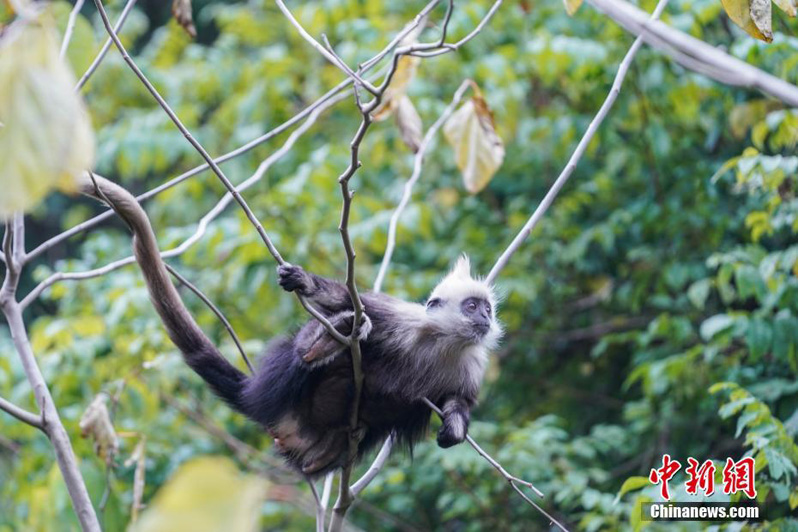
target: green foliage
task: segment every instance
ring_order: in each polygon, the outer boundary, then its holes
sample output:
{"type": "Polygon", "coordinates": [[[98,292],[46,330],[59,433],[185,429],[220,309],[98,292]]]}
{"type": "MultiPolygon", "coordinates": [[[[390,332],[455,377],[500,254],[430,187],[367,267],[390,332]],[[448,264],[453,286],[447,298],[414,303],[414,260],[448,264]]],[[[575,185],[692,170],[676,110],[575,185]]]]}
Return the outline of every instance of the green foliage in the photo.
{"type": "MultiPolygon", "coordinates": [[[[654,525],[639,522],[638,502],[657,499],[658,489],[641,481],[666,452],[683,463],[690,456],[718,463],[750,453],[758,460],[757,486],[768,509],[766,527],[795,528],[798,409],[798,182],[798,113],[748,91],[719,86],[644,47],[637,57],[613,110],[554,206],[497,281],[506,298],[498,311],[508,332],[489,370],[471,433],[509,471],[536,484],[546,495],[542,505],[576,530],[633,530],[654,525]]],[[[440,137],[429,151],[414,197],[399,226],[396,252],[384,290],[400,297],[421,299],[460,252],[468,252],[479,271],[486,272],[554,181],[604,97],[632,38],[587,5],[569,18],[559,0],[506,2],[480,36],[456,53],[421,62],[408,91],[426,128],[437,118],[462,80],[471,77],[480,85],[506,149],[503,164],[485,189],[473,197],[464,189],[453,151],[440,137]]],[[[26,314],[36,355],[54,394],[96,505],[111,486],[103,517],[107,529],[122,530],[130,522],[136,464],[126,462],[144,435],[147,442],[143,501],[150,504],[182,464],[201,455],[233,455],[240,469],[277,471],[259,458],[241,457],[165,399],[173,397],[259,451],[271,445],[260,429],[229,410],[186,368],[153,312],[137,269],[127,267],[97,279],[57,284],[26,314]],[[119,400],[112,412],[121,447],[108,485],[104,465],[77,429],[81,414],[100,390],[119,400]]],[[[122,34],[135,59],[211,155],[230,151],[288,119],[344,78],[287,25],[271,1],[194,2],[199,37],[195,43],[155,5],[133,11],[122,34]]],[[[483,460],[465,445],[441,451],[431,439],[416,448],[414,460],[397,452],[350,515],[365,530],[397,530],[396,519],[426,530],[530,530],[547,526],[483,460]]],[[[345,260],[337,231],[341,195],[335,180],[347,164],[358,115],[347,100],[325,114],[245,196],[286,259],[321,274],[342,277],[345,260]]],[[[272,260],[241,211],[231,205],[196,245],[172,263],[223,310],[252,354],[308,317],[293,298],[278,289],[272,260]]],[[[138,192],[148,190],[201,161],[113,50],[84,90],[98,142],[97,171],[138,192]]],[[[46,437],[0,414],[0,529],[59,530],[77,527],[46,437]]],[[[363,145],[352,215],[359,287],[371,286],[386,244],[388,220],[412,168],[412,158],[392,120],[374,125],[363,145]]],[[[350,66],[367,60],[421,7],[419,3],[319,0],[292,5],[301,23],[316,37],[324,32],[350,66]]],[[[773,44],[759,43],[724,22],[717,0],[672,1],[665,21],[793,83],[798,82],[796,19],[774,21],[773,44]]],[[[180,244],[225,191],[214,176],[205,172],[146,203],[163,249],[180,244]]],[[[130,254],[130,237],[122,227],[111,223],[46,254],[24,281],[23,293],[54,270],[87,270],[130,254]]],[[[92,202],[54,195],[31,214],[29,248],[96,212],[92,202]]],[[[0,329],[0,395],[33,410],[30,391],[6,331],[0,329]]],[[[79,75],[105,37],[93,10],[82,14],[68,58],[79,75]]],[[[308,530],[313,517],[275,499],[263,505],[261,526],[273,530],[308,530]]],[[[234,182],[242,182],[288,138],[288,132],[222,165],[234,182]]],[[[214,316],[187,291],[185,297],[202,326],[243,369],[233,345],[214,316]]],[[[450,30],[452,40],[466,35],[485,13],[488,3],[457,2],[450,30]]],[[[428,28],[421,40],[437,38],[436,28],[428,28]]],[[[676,500],[693,500],[676,488],[676,500]]]]}

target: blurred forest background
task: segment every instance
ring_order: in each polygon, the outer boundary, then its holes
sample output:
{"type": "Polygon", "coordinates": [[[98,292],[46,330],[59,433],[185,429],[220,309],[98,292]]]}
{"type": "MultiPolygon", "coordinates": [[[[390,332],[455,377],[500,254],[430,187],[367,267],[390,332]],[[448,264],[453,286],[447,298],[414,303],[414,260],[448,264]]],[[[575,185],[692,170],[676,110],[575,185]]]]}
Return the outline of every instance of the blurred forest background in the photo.
{"type": "MultiPolygon", "coordinates": [[[[766,527],[798,531],[798,236],[798,112],[753,91],[730,89],[681,68],[645,45],[637,56],[616,105],[552,209],[498,278],[507,335],[491,362],[470,432],[509,471],[536,484],[547,496],[541,504],[563,523],[580,530],[631,530],[641,527],[635,503],[658,498],[659,489],[645,479],[666,452],[683,462],[756,456],[758,497],[767,514],[766,527]]],[[[25,312],[33,347],[79,457],[81,470],[107,530],[122,530],[130,523],[136,474],[146,473],[142,500],[155,511],[167,498],[200,520],[231,516],[224,529],[234,531],[244,506],[255,508],[262,530],[311,530],[315,520],[297,501],[308,497],[307,486],[282,472],[265,433],[220,402],[183,363],[149,303],[138,268],[129,266],[97,279],[56,284],[25,312]],[[95,396],[107,391],[121,447],[110,470],[80,435],[78,421],[95,396]],[[250,474],[270,479],[265,489],[250,474]]],[[[462,251],[469,254],[477,271],[485,274],[543,197],[606,95],[619,63],[634,38],[587,5],[569,18],[560,0],[507,1],[479,36],[458,52],[422,61],[408,91],[427,128],[441,113],[464,78],[479,83],[506,147],[505,161],[487,188],[473,196],[466,191],[451,148],[439,133],[399,228],[396,253],[383,290],[393,295],[420,301],[462,251]]],[[[195,41],[171,19],[168,2],[140,0],[120,34],[140,66],[211,155],[228,152],[288,119],[345,77],[303,41],[270,1],[194,0],[195,41]]],[[[349,516],[363,530],[546,530],[547,521],[521,501],[496,472],[467,445],[441,450],[430,436],[411,457],[396,452],[349,516]]],[[[349,98],[324,114],[245,196],[286,259],[321,275],[343,278],[346,263],[337,228],[341,201],[336,179],[349,162],[349,142],[361,118],[349,98]]],[[[299,326],[308,316],[277,284],[274,262],[240,209],[232,205],[185,254],[170,262],[219,306],[254,355],[274,336],[299,326]]],[[[83,91],[97,136],[97,171],[139,194],[202,162],[113,49],[83,91]]],[[[48,441],[36,430],[0,413],[0,530],[67,530],[78,526],[48,441]]],[[[374,125],[363,143],[351,229],[358,256],[358,285],[371,287],[386,245],[388,223],[414,159],[391,120],[374,125]]],[[[793,84],[798,83],[798,21],[774,9],[774,40],[769,44],[754,40],[728,21],[719,0],[673,0],[661,19],[793,84]]],[[[325,33],[350,66],[373,56],[422,6],[421,2],[318,0],[293,3],[292,10],[313,36],[325,33]]],[[[183,242],[225,190],[207,171],[145,203],[163,250],[183,242]]],[[[49,250],[22,281],[22,295],[55,270],[84,271],[130,255],[130,236],[115,220],[49,250]]],[[[94,202],[56,193],[28,215],[28,248],[101,211],[94,202]]],[[[0,396],[35,410],[31,391],[4,324],[0,329],[0,396]]],[[[92,2],[85,3],[67,57],[80,76],[106,38],[92,2]]],[[[243,181],[288,137],[288,132],[222,166],[235,183],[243,181]]],[[[195,296],[183,294],[203,327],[240,366],[241,360],[219,321],[195,296]]],[[[457,2],[449,34],[463,37],[484,16],[490,2],[457,2]]],[[[676,500],[702,500],[684,493],[682,469],[671,484],[676,500]]],[[[72,6],[63,1],[55,7],[62,28],[72,6]]],[[[124,4],[107,2],[114,20],[124,4]]],[[[446,6],[439,6],[430,21],[440,21],[446,6]]],[[[700,523],[680,523],[681,530],[700,529],[700,523]]],[[[432,25],[423,36],[434,40],[438,33],[432,25]]]]}

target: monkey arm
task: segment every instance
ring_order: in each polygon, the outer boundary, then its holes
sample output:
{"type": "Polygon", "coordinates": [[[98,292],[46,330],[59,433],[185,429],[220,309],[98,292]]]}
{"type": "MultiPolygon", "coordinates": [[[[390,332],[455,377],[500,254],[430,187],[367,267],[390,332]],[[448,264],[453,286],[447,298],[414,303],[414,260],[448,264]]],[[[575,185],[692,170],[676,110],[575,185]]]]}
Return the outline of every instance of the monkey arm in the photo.
{"type": "Polygon", "coordinates": [[[464,441],[467,434],[470,418],[470,408],[469,403],[464,397],[458,396],[448,396],[442,403],[441,408],[443,415],[443,424],[439,430],[437,436],[438,445],[443,448],[447,448],[460,443],[464,441]]]}
{"type": "MultiPolygon", "coordinates": [[[[315,320],[311,320],[300,330],[294,341],[296,354],[309,364],[313,364],[317,362],[325,363],[331,361],[331,359],[344,351],[348,348],[333,338],[322,324],[315,320]]],[[[337,331],[346,337],[352,331],[354,315],[354,311],[345,311],[330,317],[330,321],[337,331]]],[[[367,317],[360,328],[358,338],[363,341],[371,330],[371,321],[367,317]]]]}
{"type": "Polygon", "coordinates": [[[352,311],[353,309],[349,292],[345,285],[339,282],[315,275],[306,271],[302,267],[289,264],[278,265],[279,283],[284,290],[291,292],[295,291],[302,296],[308,299],[312,305],[328,316],[344,311],[352,311]]]}

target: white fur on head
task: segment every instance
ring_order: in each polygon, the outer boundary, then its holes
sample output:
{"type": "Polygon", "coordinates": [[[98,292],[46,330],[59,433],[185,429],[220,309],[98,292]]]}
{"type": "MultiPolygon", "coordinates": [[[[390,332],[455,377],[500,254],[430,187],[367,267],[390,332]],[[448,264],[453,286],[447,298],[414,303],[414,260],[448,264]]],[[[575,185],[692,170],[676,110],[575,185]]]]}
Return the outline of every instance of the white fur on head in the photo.
{"type": "Polygon", "coordinates": [[[464,253],[457,261],[448,275],[436,286],[429,298],[440,298],[444,303],[453,302],[460,302],[469,297],[476,297],[487,300],[495,308],[496,300],[494,292],[491,286],[479,279],[472,278],[469,258],[464,253]]]}
{"type": "Polygon", "coordinates": [[[496,318],[495,313],[497,299],[492,287],[480,279],[475,279],[471,276],[469,259],[466,255],[462,255],[455,264],[452,270],[435,288],[430,296],[430,299],[441,299],[442,307],[427,314],[434,320],[450,330],[466,331],[470,330],[470,326],[460,310],[461,303],[466,299],[472,297],[487,300],[490,304],[493,310],[491,317],[491,330],[479,343],[490,350],[495,346],[502,333],[501,327],[496,318]]]}

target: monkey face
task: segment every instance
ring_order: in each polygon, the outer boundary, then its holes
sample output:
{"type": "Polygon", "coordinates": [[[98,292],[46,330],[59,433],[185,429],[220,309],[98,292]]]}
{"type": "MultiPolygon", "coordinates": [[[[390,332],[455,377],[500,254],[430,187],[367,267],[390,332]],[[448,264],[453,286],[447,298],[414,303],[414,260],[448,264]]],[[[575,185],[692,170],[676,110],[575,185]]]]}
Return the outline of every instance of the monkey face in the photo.
{"type": "Polygon", "coordinates": [[[461,302],[460,307],[460,313],[469,320],[474,330],[480,337],[484,337],[490,331],[492,323],[492,308],[490,303],[486,299],[475,297],[468,297],[461,302]]]}

